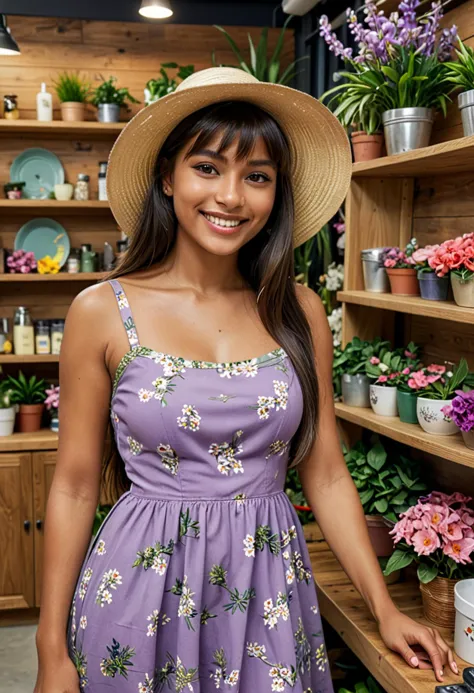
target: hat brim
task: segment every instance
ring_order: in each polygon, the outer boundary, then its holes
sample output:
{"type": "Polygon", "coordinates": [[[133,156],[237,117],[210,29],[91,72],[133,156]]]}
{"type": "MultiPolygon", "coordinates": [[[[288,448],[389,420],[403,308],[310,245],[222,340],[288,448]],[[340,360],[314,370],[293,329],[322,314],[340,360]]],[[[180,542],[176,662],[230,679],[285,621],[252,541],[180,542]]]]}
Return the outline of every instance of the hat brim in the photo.
{"type": "Polygon", "coordinates": [[[319,231],[339,209],[348,191],[352,169],[350,145],[346,132],[328,108],[312,96],[289,87],[262,82],[211,84],[176,91],[147,106],[137,113],[125,127],[115,142],[110,153],[106,182],[108,198],[112,212],[121,230],[128,235],[133,234],[140,216],[144,199],[150,185],[157,154],[173,129],[187,116],[208,105],[222,101],[237,100],[251,102],[268,112],[279,123],[289,143],[291,155],[291,176],[295,208],[294,247],[299,246],[319,231]]]}

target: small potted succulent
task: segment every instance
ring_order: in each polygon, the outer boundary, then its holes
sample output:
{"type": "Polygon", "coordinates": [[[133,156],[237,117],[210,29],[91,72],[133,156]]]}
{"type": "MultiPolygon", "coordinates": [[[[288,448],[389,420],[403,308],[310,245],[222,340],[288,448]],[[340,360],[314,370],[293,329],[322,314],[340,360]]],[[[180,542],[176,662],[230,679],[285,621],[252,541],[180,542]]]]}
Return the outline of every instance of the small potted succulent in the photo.
{"type": "Polygon", "coordinates": [[[117,78],[112,76],[106,81],[101,75],[102,82],[99,86],[95,88],[90,102],[98,108],[98,118],[99,122],[118,122],[120,118],[120,108],[127,107],[125,101],[135,104],[141,103],[136,98],[131,95],[127,87],[118,88],[115,84],[117,78]]]}
{"type": "Polygon", "coordinates": [[[53,81],[54,88],[61,103],[61,113],[63,121],[83,121],[85,118],[85,106],[89,99],[91,91],[90,84],[81,79],[78,73],[69,73],[66,71],[59,74],[56,81],[53,81]]]}
{"type": "Polygon", "coordinates": [[[455,619],[454,598],[454,586],[458,580],[474,577],[473,553],[474,549],[474,511],[467,505],[472,499],[460,493],[447,494],[433,490],[429,495],[420,497],[417,503],[405,511],[391,532],[394,542],[397,546],[387,564],[384,574],[389,576],[392,571],[399,570],[414,563],[418,565],[417,571],[423,603],[424,616],[440,627],[453,628],[455,619]]]}
{"type": "Polygon", "coordinates": [[[59,407],[60,387],[52,385],[51,387],[45,390],[47,396],[44,403],[46,408],[50,413],[50,429],[56,432],[59,430],[59,407]]]}
{"type": "Polygon", "coordinates": [[[403,295],[419,295],[419,286],[415,266],[415,262],[412,256],[418,247],[415,237],[409,242],[404,250],[398,247],[385,247],[383,263],[385,267],[389,278],[392,294],[403,295]]]}
{"type": "Polygon", "coordinates": [[[426,300],[443,301],[448,300],[449,286],[450,286],[449,275],[442,273],[442,269],[439,265],[437,256],[440,246],[438,245],[428,245],[423,248],[419,248],[413,252],[412,257],[415,263],[415,267],[419,284],[421,298],[426,300]]]}
{"type": "Polygon", "coordinates": [[[390,343],[377,338],[372,342],[362,340],[356,337],[341,350],[336,350],[333,362],[333,381],[336,376],[340,380],[343,402],[349,406],[362,407],[370,407],[369,388],[369,380],[365,371],[365,365],[368,359],[379,354],[390,347],[390,343]]]}
{"type": "Polygon", "coordinates": [[[4,190],[6,199],[22,199],[23,189],[26,184],[25,182],[9,182],[4,184],[4,190]]]}
{"type": "Polygon", "coordinates": [[[31,251],[26,251],[22,249],[18,249],[6,258],[6,265],[9,273],[22,273],[24,274],[34,272],[37,268],[37,263],[35,258],[35,254],[31,251]]]}
{"type": "Polygon", "coordinates": [[[147,83],[144,92],[144,96],[145,104],[147,105],[176,90],[178,83],[175,78],[170,78],[166,70],[169,69],[177,69],[177,79],[183,80],[194,73],[194,65],[180,66],[176,62],[161,63],[160,73],[160,77],[156,79],[150,79],[147,83]]]}
{"type": "Polygon", "coordinates": [[[419,465],[408,458],[392,451],[388,452],[375,435],[370,446],[360,441],[349,451],[345,451],[344,457],[349,471],[358,491],[365,515],[372,543],[377,557],[390,556],[393,551],[393,540],[390,535],[390,530],[403,512],[416,503],[419,493],[427,488],[424,482],[420,480],[419,465]]]}
{"type": "Polygon", "coordinates": [[[474,449],[474,390],[470,389],[466,391],[460,389],[456,391],[456,395],[450,403],[443,408],[443,413],[450,417],[461,432],[465,445],[470,449],[474,449]]]}
{"type": "Polygon", "coordinates": [[[461,88],[461,93],[458,94],[458,106],[461,114],[464,136],[469,136],[474,134],[474,50],[470,47],[464,44],[458,36],[458,46],[455,50],[457,61],[446,63],[447,72],[445,79],[453,85],[453,91],[461,88]]]}
{"type": "Polygon", "coordinates": [[[7,377],[7,383],[11,391],[10,398],[12,402],[19,405],[18,420],[19,432],[32,432],[40,430],[42,414],[44,409],[44,403],[46,396],[44,379],[38,379],[33,375],[27,380],[21,370],[17,379],[10,376],[7,377]]]}
{"type": "MultiPolygon", "coordinates": [[[[16,410],[15,406],[11,399],[11,389],[6,379],[2,379],[0,382],[0,436],[8,436],[12,434],[14,429],[16,410]]],[[[1,365],[0,367],[0,373],[2,372],[1,365]]]]}

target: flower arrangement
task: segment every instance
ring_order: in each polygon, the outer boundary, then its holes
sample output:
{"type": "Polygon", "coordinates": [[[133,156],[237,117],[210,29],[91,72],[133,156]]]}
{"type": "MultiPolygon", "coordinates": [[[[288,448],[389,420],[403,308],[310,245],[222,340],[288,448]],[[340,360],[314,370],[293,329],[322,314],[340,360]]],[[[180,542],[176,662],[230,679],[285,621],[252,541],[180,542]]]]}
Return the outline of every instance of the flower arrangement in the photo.
{"type": "Polygon", "coordinates": [[[418,579],[425,584],[438,577],[462,579],[474,576],[471,554],[474,549],[474,511],[466,505],[472,499],[460,493],[447,494],[435,491],[426,496],[419,498],[417,504],[406,510],[391,532],[398,547],[388,561],[384,574],[387,575],[411,564],[415,561],[418,565],[418,579]]]}
{"type": "Polygon", "coordinates": [[[349,8],[347,12],[348,27],[359,47],[358,55],[354,56],[351,48],[344,46],[334,33],[326,15],[320,17],[320,33],[333,53],[342,58],[351,69],[339,73],[346,81],[327,91],[321,98],[332,97],[329,106],[344,125],[348,126],[354,123],[368,133],[375,133],[381,126],[381,116],[383,112],[391,109],[407,107],[423,107],[439,109],[446,115],[446,108],[452,86],[446,80],[446,62],[450,59],[457,32],[457,26],[439,30],[443,12],[441,0],[433,2],[430,10],[420,16],[416,14],[421,0],[401,0],[397,11],[387,17],[378,8],[378,2],[367,0],[361,8],[365,21],[360,22],[355,11],[349,8]]]}
{"type": "Polygon", "coordinates": [[[345,249],[345,236],[346,226],[344,217],[341,210],[339,212],[340,216],[339,221],[333,224],[333,227],[336,231],[339,236],[336,245],[340,253],[343,254],[345,249]]]}
{"type": "Polygon", "coordinates": [[[417,242],[415,238],[412,238],[404,250],[403,250],[398,247],[388,247],[384,248],[383,261],[385,268],[390,269],[414,269],[415,261],[413,258],[413,254],[418,248],[417,242]]]}
{"type": "Polygon", "coordinates": [[[400,349],[392,351],[383,348],[378,356],[374,355],[367,360],[365,365],[366,375],[373,380],[375,380],[374,384],[384,386],[399,387],[420,364],[418,354],[420,347],[413,342],[410,342],[405,349],[400,349]]]}
{"type": "Polygon", "coordinates": [[[412,374],[412,378],[408,381],[408,385],[421,396],[426,399],[439,400],[451,400],[456,396],[456,392],[463,384],[469,387],[473,380],[473,376],[469,371],[468,365],[466,360],[462,358],[457,366],[451,371],[447,371],[444,366],[433,364],[412,374]]]}
{"type": "Polygon", "coordinates": [[[37,269],[37,265],[34,253],[31,251],[27,252],[21,249],[15,251],[6,259],[6,264],[10,273],[30,273],[37,269]]]}
{"type": "Polygon", "coordinates": [[[55,274],[59,272],[60,268],[58,261],[54,259],[47,255],[40,259],[37,264],[38,272],[41,274],[55,274]]]}
{"type": "Polygon", "coordinates": [[[474,429],[474,390],[470,390],[466,392],[462,390],[456,390],[456,395],[452,400],[450,404],[442,408],[442,413],[451,418],[452,420],[461,431],[468,433],[474,429]]]}
{"type": "Polygon", "coordinates": [[[53,410],[52,413],[59,408],[59,402],[60,386],[55,386],[53,385],[45,390],[47,396],[45,400],[45,405],[48,410],[53,410]]]}
{"type": "Polygon", "coordinates": [[[100,104],[115,104],[121,107],[126,106],[125,102],[128,100],[131,103],[137,104],[140,103],[136,98],[132,96],[127,87],[116,88],[115,83],[118,78],[111,76],[108,80],[104,80],[101,74],[102,83],[94,89],[93,95],[91,99],[91,103],[96,106],[100,104]]]}
{"type": "Polygon", "coordinates": [[[418,365],[418,367],[403,375],[399,387],[402,391],[409,392],[418,393],[424,390],[438,380],[442,380],[444,375],[446,372],[446,366],[435,364],[434,363],[426,367],[418,365]]]}
{"type": "Polygon", "coordinates": [[[333,347],[340,347],[342,340],[342,307],[338,307],[333,309],[331,313],[327,317],[328,321],[333,337],[333,347]]]}
{"type": "Polygon", "coordinates": [[[474,232],[472,232],[456,238],[447,240],[440,244],[418,249],[413,253],[412,257],[422,271],[434,271],[440,278],[451,272],[459,276],[462,281],[467,281],[474,276],[474,232]]]}

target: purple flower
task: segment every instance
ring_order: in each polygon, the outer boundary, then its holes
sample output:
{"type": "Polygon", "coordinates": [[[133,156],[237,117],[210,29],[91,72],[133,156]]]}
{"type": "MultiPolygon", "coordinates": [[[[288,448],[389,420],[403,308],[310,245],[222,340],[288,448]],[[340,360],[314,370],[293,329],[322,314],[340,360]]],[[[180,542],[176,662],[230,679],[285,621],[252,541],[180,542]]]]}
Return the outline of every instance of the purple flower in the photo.
{"type": "Polygon", "coordinates": [[[333,52],[336,56],[340,56],[346,59],[352,59],[352,48],[345,48],[341,41],[338,40],[336,34],[331,31],[331,27],[327,15],[322,15],[320,19],[320,35],[322,36],[329,47],[329,50],[333,52]]]}
{"type": "Polygon", "coordinates": [[[456,397],[452,400],[450,410],[451,408],[450,415],[455,424],[464,432],[468,432],[474,428],[474,390],[467,392],[460,390],[456,390],[456,397]]]}
{"type": "Polygon", "coordinates": [[[450,29],[443,29],[439,42],[438,49],[438,56],[440,61],[443,62],[450,60],[451,58],[453,47],[458,35],[457,30],[457,26],[453,25],[450,29]]]}

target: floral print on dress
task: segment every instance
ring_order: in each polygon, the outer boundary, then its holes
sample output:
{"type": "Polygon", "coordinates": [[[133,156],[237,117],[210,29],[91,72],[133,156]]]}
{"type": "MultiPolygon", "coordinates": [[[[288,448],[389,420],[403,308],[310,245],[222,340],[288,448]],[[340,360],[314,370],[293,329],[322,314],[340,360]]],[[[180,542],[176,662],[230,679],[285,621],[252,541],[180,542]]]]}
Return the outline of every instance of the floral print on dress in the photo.
{"type": "Polygon", "coordinates": [[[76,668],[79,678],[79,686],[82,691],[88,684],[87,667],[87,657],[85,653],[83,653],[81,649],[73,645],[72,652],[73,655],[72,660],[76,668]]]}
{"type": "Polygon", "coordinates": [[[120,643],[113,638],[112,639],[112,646],[107,645],[106,648],[110,656],[102,658],[100,665],[100,669],[103,676],[113,678],[114,679],[117,674],[128,680],[128,669],[133,666],[132,660],[135,654],[135,649],[128,646],[121,647],[120,643]]]}
{"type": "Polygon", "coordinates": [[[79,596],[81,600],[84,600],[87,591],[88,585],[92,576],[93,571],[89,566],[84,572],[79,588],[79,596]]]}
{"type": "Polygon", "coordinates": [[[167,546],[163,545],[158,541],[156,542],[155,546],[148,546],[142,551],[137,551],[137,558],[131,567],[138,567],[142,565],[145,571],[151,568],[160,576],[165,574],[168,563],[166,556],[172,556],[174,549],[174,542],[171,538],[167,546]]]}
{"type": "Polygon", "coordinates": [[[288,391],[289,387],[287,382],[277,380],[273,380],[274,392],[275,396],[258,396],[257,401],[257,405],[250,406],[251,409],[257,410],[258,415],[261,420],[267,420],[270,415],[270,411],[274,408],[277,412],[281,409],[286,410],[288,399],[288,391]]]}
{"type": "Polygon", "coordinates": [[[235,457],[243,452],[243,446],[239,442],[243,434],[243,430],[239,430],[234,433],[231,442],[215,443],[211,444],[208,452],[216,458],[217,464],[217,468],[220,473],[227,476],[230,473],[243,473],[244,469],[240,460],[235,457]]]}
{"type": "Polygon", "coordinates": [[[287,685],[291,688],[293,688],[297,680],[297,672],[293,666],[285,666],[279,663],[271,663],[266,655],[266,649],[264,645],[260,645],[257,643],[247,643],[247,654],[251,657],[255,657],[259,659],[268,666],[270,667],[269,675],[272,679],[272,691],[284,691],[287,685]]]}
{"type": "Polygon", "coordinates": [[[278,532],[274,533],[268,525],[258,525],[256,529],[255,536],[247,534],[243,541],[244,545],[244,552],[247,557],[255,557],[255,549],[262,551],[267,546],[271,554],[278,555],[280,552],[280,541],[278,532]]]}
{"type": "Polygon", "coordinates": [[[267,454],[265,459],[269,459],[272,455],[280,455],[280,456],[284,454],[288,448],[290,441],[276,440],[270,444],[269,448],[269,453],[267,454]]]}
{"type": "Polygon", "coordinates": [[[162,443],[157,446],[157,451],[160,456],[163,465],[173,476],[177,476],[179,465],[179,458],[176,452],[169,444],[164,444],[162,443]]]}
{"type": "Polygon", "coordinates": [[[183,617],[189,630],[195,631],[195,629],[191,620],[197,616],[198,612],[195,608],[195,602],[192,598],[195,593],[191,589],[187,583],[188,578],[186,574],[183,580],[176,578],[175,584],[167,591],[179,596],[180,598],[178,610],[178,617],[183,617]]]}
{"type": "Polygon", "coordinates": [[[267,599],[264,603],[264,617],[263,615],[264,624],[270,629],[277,627],[280,617],[283,621],[287,621],[290,615],[288,603],[288,597],[286,593],[279,591],[274,605],[272,598],[267,599]]]}
{"type": "Polygon", "coordinates": [[[112,594],[108,588],[116,590],[118,585],[122,585],[122,577],[117,570],[112,569],[103,574],[96,596],[96,603],[103,607],[107,604],[112,604],[112,594]]]}
{"type": "Polygon", "coordinates": [[[167,689],[173,690],[177,693],[181,693],[186,689],[192,692],[194,689],[192,684],[199,682],[198,667],[192,667],[186,668],[183,664],[181,659],[178,655],[176,659],[168,652],[166,652],[167,660],[163,666],[156,669],[152,678],[146,673],[145,676],[145,683],[139,683],[139,693],[155,693],[155,691],[163,691],[166,685],[167,689]]]}
{"type": "Polygon", "coordinates": [[[95,552],[98,555],[105,555],[106,553],[105,542],[102,538],[101,540],[99,540],[96,547],[95,552]]]}
{"type": "Polygon", "coordinates": [[[131,348],[138,345],[139,342],[135,325],[131,316],[124,321],[124,324],[129,342],[131,348]]]}
{"type": "Polygon", "coordinates": [[[135,456],[141,453],[143,448],[143,445],[132,437],[131,436],[127,436],[127,441],[129,446],[129,450],[131,454],[135,456]]]}
{"type": "Polygon", "coordinates": [[[147,620],[152,622],[148,624],[147,631],[147,637],[156,635],[158,627],[168,624],[172,619],[164,613],[163,614],[156,608],[148,617],[147,615],[147,620]]]}
{"type": "Polygon", "coordinates": [[[224,648],[219,649],[214,651],[213,656],[213,665],[216,667],[214,671],[211,671],[210,676],[214,681],[216,688],[220,689],[222,684],[225,686],[234,686],[238,683],[240,670],[235,669],[228,673],[227,672],[228,666],[224,648]]]}
{"type": "Polygon", "coordinates": [[[129,308],[129,304],[126,296],[122,289],[116,292],[116,296],[118,304],[120,310],[122,310],[126,308],[129,308]]]}
{"type": "Polygon", "coordinates": [[[214,585],[219,586],[226,590],[230,596],[230,602],[225,604],[223,608],[227,611],[231,611],[233,615],[238,608],[242,613],[247,610],[250,600],[256,597],[256,592],[253,587],[247,588],[241,595],[237,588],[231,589],[227,584],[227,571],[219,564],[215,564],[209,573],[209,582],[214,585]]]}
{"type": "Polygon", "coordinates": [[[198,413],[197,409],[191,405],[185,404],[182,409],[182,416],[177,418],[178,426],[180,427],[194,432],[195,431],[199,430],[201,418],[198,413]]]}
{"type": "Polygon", "coordinates": [[[311,646],[305,632],[301,615],[298,618],[298,626],[296,631],[294,634],[295,645],[296,667],[297,671],[302,675],[310,671],[311,665],[311,646]]]}
{"type": "Polygon", "coordinates": [[[200,534],[200,528],[198,520],[193,520],[190,513],[190,509],[188,507],[185,512],[180,510],[180,525],[179,536],[181,541],[183,537],[190,536],[195,539],[199,538],[200,534]]]}

